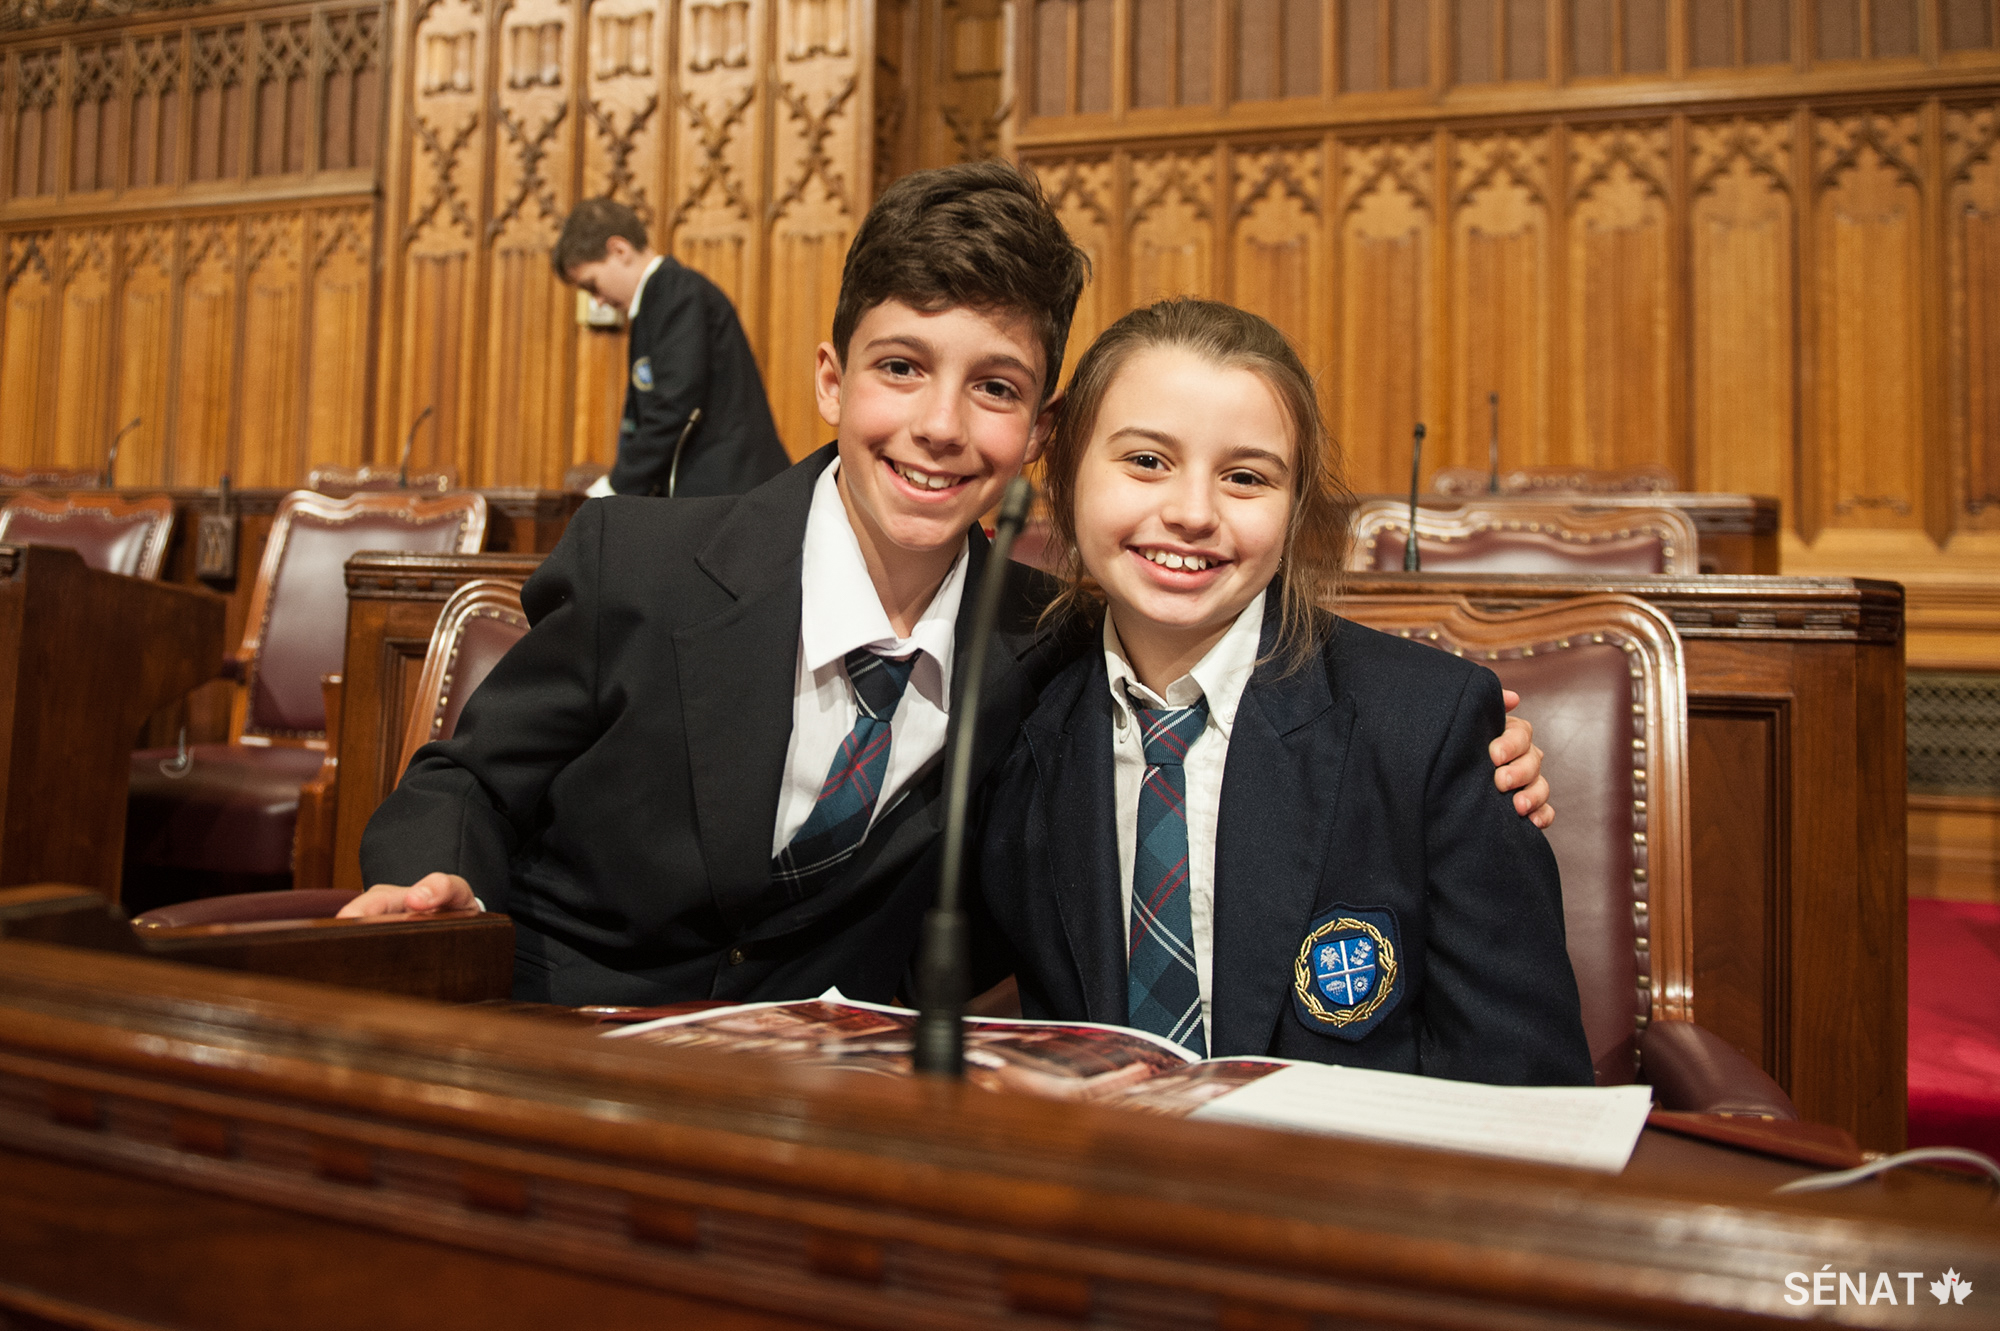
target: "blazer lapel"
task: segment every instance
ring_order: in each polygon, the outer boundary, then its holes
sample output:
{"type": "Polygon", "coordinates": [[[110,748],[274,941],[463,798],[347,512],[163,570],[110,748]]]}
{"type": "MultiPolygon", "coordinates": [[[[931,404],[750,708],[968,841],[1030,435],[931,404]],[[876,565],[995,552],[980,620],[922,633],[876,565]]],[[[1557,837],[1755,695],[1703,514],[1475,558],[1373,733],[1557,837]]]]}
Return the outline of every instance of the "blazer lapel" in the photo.
{"type": "Polygon", "coordinates": [[[676,660],[699,840],[716,906],[733,929],[743,928],[769,884],[770,843],[790,735],[801,613],[800,565],[804,530],[814,485],[835,454],[831,446],[740,499],[695,561],[736,602],[715,616],[675,632],[676,660]]]}
{"type": "MultiPolygon", "coordinates": [[[[1328,863],[1329,845],[1354,718],[1351,701],[1335,697],[1325,656],[1317,654],[1304,667],[1285,675],[1283,661],[1260,664],[1243,695],[1232,730],[1219,813],[1215,866],[1211,1055],[1265,1055],[1290,997],[1294,962],[1328,863]]],[[[1270,652],[1276,620],[1267,618],[1262,653],[1270,652]]]]}
{"type": "Polygon", "coordinates": [[[1101,652],[1089,668],[1081,671],[1081,689],[1062,715],[1060,728],[1031,724],[1028,733],[1039,777],[1031,826],[1038,830],[1043,853],[1032,889],[1051,892],[1090,1021],[1122,1025],[1128,1021],[1126,974],[1127,952],[1119,878],[1110,700],[1101,652]]]}

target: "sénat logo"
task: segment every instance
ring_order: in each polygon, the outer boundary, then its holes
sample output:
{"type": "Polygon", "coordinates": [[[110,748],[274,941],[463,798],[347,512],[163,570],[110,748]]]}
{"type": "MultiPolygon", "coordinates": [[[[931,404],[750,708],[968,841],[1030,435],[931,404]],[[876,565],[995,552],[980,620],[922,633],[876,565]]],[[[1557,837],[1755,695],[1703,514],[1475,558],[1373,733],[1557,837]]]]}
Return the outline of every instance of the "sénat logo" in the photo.
{"type": "MultiPolygon", "coordinates": [[[[1872,1287],[1869,1273],[1835,1272],[1829,1264],[1816,1272],[1791,1272],[1785,1278],[1785,1303],[1793,1305],[1847,1305],[1851,1299],[1857,1305],[1884,1302],[1894,1305],[1915,1305],[1918,1301],[1918,1282],[1927,1278],[1923,1272],[1895,1272],[1893,1281],[1889,1272],[1875,1272],[1872,1287]],[[1903,1298],[1899,1300],[1894,1281],[1903,1282],[1903,1298]]],[[[1948,1270],[1941,1279],[1928,1281],[1928,1293],[1941,1305],[1964,1304],[1973,1287],[1954,1270],[1948,1270]]]]}

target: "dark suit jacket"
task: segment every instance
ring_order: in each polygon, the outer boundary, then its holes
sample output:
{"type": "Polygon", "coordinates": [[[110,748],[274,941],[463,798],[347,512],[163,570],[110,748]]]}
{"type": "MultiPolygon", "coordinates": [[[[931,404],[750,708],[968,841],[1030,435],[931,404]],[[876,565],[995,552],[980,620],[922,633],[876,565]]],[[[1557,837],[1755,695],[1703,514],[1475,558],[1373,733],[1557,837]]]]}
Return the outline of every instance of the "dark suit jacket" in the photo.
{"type": "MultiPolygon", "coordinates": [[[[1487,746],[1505,720],[1495,675],[1447,653],[1336,619],[1324,649],[1295,674],[1268,660],[1257,668],[1238,708],[1227,756],[1216,847],[1211,1055],[1268,1055],[1496,1083],[1588,1084],[1593,1076],[1567,951],[1556,862],[1544,838],[1495,787],[1487,746]],[[1353,1040],[1312,1024],[1295,995],[1295,965],[1314,922],[1358,913],[1393,916],[1400,934],[1400,994],[1372,1030],[1353,1040]]],[[[1077,658],[1047,688],[992,782],[981,869],[984,904],[1007,954],[985,958],[990,976],[1015,963],[1026,1016],[1126,1024],[1126,954],[1113,804],[1112,709],[1101,650],[1077,658]]],[[[1270,597],[1263,646],[1268,654],[1276,627],[1277,596],[1270,597]]]]}
{"type": "Polygon", "coordinates": [[[707,277],[666,257],[644,286],[639,312],[629,332],[627,388],[617,458],[608,480],[619,494],[666,494],[674,447],[693,410],[700,408],[704,416],[689,437],[681,457],[675,496],[690,497],[742,494],[785,470],[791,463],[780,442],[754,357],[732,304],[707,277]]]}
{"type": "MultiPolygon", "coordinates": [[[[664,501],[617,497],[586,503],[522,594],[532,627],[468,702],[453,739],[426,746],[369,824],[361,852],[366,882],[407,884],[436,869],[464,875],[489,909],[510,913],[517,927],[516,997],[569,1004],[814,997],[832,983],[854,997],[885,1001],[895,994],[935,888],[942,763],[879,818],[842,877],[815,897],[796,902],[770,883],[771,842],[791,725],[801,613],[801,547],[814,484],[834,454],[830,447],[741,498],[664,501]]],[[[1047,594],[1038,574],[1013,565],[979,721],[981,767],[1002,755],[1054,663],[1052,639],[1035,637],[1034,616],[1047,594]]],[[[975,528],[958,630],[959,670],[971,659],[965,638],[989,544],[975,528]]]]}

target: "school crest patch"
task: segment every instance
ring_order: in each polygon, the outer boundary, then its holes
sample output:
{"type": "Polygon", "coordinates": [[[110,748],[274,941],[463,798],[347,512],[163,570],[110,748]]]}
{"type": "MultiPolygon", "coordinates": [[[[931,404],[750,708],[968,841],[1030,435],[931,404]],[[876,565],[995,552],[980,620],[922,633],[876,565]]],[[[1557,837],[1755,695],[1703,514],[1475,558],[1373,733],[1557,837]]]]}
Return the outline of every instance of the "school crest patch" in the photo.
{"type": "Polygon", "coordinates": [[[654,386],[654,379],[649,357],[642,356],[632,363],[631,380],[635,389],[644,392],[651,392],[654,386]]]}
{"type": "Polygon", "coordinates": [[[1373,1031],[1400,1004],[1402,987],[1399,931],[1393,910],[1338,907],[1314,920],[1301,946],[1294,967],[1295,1014],[1308,1029],[1343,1040],[1358,1041],[1373,1031]]]}

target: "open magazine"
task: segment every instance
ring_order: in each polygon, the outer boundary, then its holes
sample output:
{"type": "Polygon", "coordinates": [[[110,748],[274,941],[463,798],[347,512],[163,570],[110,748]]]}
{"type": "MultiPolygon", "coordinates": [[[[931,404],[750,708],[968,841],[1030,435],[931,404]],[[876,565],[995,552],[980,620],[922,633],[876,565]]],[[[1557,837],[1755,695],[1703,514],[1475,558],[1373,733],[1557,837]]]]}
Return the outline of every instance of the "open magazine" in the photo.
{"type": "MultiPolygon", "coordinates": [[[[1337,1135],[1614,1172],[1623,1168],[1645,1123],[1651,1096],[1647,1087],[1503,1087],[1270,1058],[1197,1059],[1185,1049],[1152,1034],[1119,1026],[974,1017],[965,1028],[966,1079],[982,1089],[1109,1105],[1175,1117],[1191,1117],[1337,1135]]],[[[815,1000],[737,1005],[669,1016],[612,1029],[606,1036],[662,1046],[756,1053],[806,1065],[884,1076],[908,1076],[917,1015],[911,1010],[846,1000],[835,991],[815,1000]]]]}

